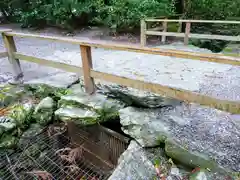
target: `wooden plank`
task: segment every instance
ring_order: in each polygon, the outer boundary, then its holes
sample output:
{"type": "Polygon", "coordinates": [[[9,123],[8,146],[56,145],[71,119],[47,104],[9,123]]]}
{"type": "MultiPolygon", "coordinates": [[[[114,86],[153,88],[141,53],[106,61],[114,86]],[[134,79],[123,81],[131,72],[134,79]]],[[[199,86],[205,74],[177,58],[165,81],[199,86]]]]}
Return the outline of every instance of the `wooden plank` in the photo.
{"type": "Polygon", "coordinates": [[[14,79],[17,80],[22,77],[23,77],[23,73],[21,68],[20,61],[16,58],[14,57],[14,53],[17,51],[16,46],[14,40],[14,38],[10,36],[6,36],[3,32],[2,35],[5,47],[7,50],[9,62],[12,64],[14,76],[15,76],[14,79]]]}
{"type": "Polygon", "coordinates": [[[183,33],[167,32],[162,32],[150,31],[146,31],[146,34],[149,35],[164,36],[168,36],[181,37],[185,37],[185,34],[183,33]]]}
{"type": "Polygon", "coordinates": [[[204,39],[210,39],[219,40],[234,41],[240,41],[240,36],[232,36],[218,35],[202,34],[196,34],[193,33],[189,34],[190,39],[191,38],[204,39]]]}
{"type": "MultiPolygon", "coordinates": [[[[189,34],[189,38],[206,39],[224,40],[229,41],[240,41],[240,37],[238,36],[234,36],[218,35],[203,34],[199,34],[191,33],[189,34]]],[[[162,32],[150,31],[146,31],[146,34],[149,35],[163,36],[162,35],[168,36],[181,37],[185,37],[185,34],[183,33],[167,32],[162,32]]]]}
{"type": "Polygon", "coordinates": [[[69,72],[77,73],[82,74],[82,68],[78,66],[70,65],[64,63],[58,62],[52,61],[54,60],[49,60],[26,55],[19,53],[14,53],[15,58],[16,58],[29,62],[33,63],[37,63],[37,64],[50,67],[59,69],[69,72]]]}
{"type": "Polygon", "coordinates": [[[240,112],[240,101],[231,101],[218,99],[208,96],[203,95],[196,93],[190,91],[163,86],[159,84],[148,83],[143,81],[137,80],[129,79],[125,77],[118,76],[105,73],[92,70],[91,71],[91,76],[98,79],[107,81],[134,88],[141,90],[148,91],[159,94],[159,95],[168,97],[173,98],[187,102],[197,103],[201,105],[205,105],[214,108],[225,111],[235,114],[239,114],[240,112]]]}
{"type": "Polygon", "coordinates": [[[189,22],[186,23],[185,34],[184,41],[184,45],[188,45],[189,41],[189,36],[191,28],[191,23],[189,22]]]}
{"type": "Polygon", "coordinates": [[[13,29],[0,29],[0,33],[7,32],[13,31],[11,30],[13,29]]]}
{"type": "MultiPolygon", "coordinates": [[[[160,55],[164,56],[168,56],[180,58],[184,58],[192,60],[196,60],[212,62],[235,65],[239,66],[240,64],[240,58],[234,57],[225,56],[220,54],[213,54],[209,53],[209,54],[193,52],[180,51],[176,50],[170,50],[158,48],[141,47],[134,45],[125,45],[109,43],[101,43],[97,42],[87,41],[78,40],[70,38],[66,38],[51,36],[46,36],[30,34],[11,32],[6,32],[8,33],[3,33],[9,36],[28,37],[44,39],[51,40],[55,40],[60,42],[64,42],[68,43],[81,45],[99,48],[118,50],[142,53],[160,55]]],[[[163,32],[159,32],[157,33],[161,33],[163,32]]]]}
{"type": "Polygon", "coordinates": [[[147,41],[146,32],[147,26],[145,20],[141,20],[141,38],[140,39],[142,48],[143,47],[145,47],[147,42],[145,41],[147,41]]]}
{"type": "MultiPolygon", "coordinates": [[[[163,22],[163,32],[167,32],[167,22],[163,22]]],[[[164,43],[166,42],[166,37],[167,36],[163,35],[162,36],[161,42],[164,43]]]]}
{"type": "Polygon", "coordinates": [[[175,19],[145,19],[146,22],[183,22],[188,23],[186,22],[195,23],[209,23],[224,24],[240,24],[240,21],[227,21],[211,20],[194,20],[178,19],[173,20],[175,19]]]}
{"type": "Polygon", "coordinates": [[[7,52],[0,52],[0,58],[4,58],[8,56],[7,52]]]}
{"type": "Polygon", "coordinates": [[[80,46],[82,59],[83,73],[84,78],[85,90],[87,93],[92,94],[95,92],[95,86],[94,79],[90,76],[90,72],[92,68],[92,60],[91,51],[91,47],[87,46],[80,46]]]}
{"type": "Polygon", "coordinates": [[[178,31],[176,32],[181,33],[182,31],[182,22],[179,22],[179,23],[178,31]]]}

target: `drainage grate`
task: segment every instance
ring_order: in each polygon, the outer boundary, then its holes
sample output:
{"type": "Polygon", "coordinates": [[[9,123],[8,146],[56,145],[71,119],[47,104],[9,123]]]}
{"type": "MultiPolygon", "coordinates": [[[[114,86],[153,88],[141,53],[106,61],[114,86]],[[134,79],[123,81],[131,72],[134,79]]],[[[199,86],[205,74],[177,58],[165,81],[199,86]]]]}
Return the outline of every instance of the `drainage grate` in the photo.
{"type": "Polygon", "coordinates": [[[107,179],[116,166],[119,157],[127,147],[128,143],[128,139],[108,129],[98,125],[86,127],[79,127],[72,123],[68,123],[68,128],[62,125],[55,125],[48,128],[36,137],[27,140],[22,143],[19,150],[10,155],[2,154],[0,164],[0,179],[8,180],[19,179],[24,179],[32,180],[30,179],[62,180],[102,180],[107,179]]]}

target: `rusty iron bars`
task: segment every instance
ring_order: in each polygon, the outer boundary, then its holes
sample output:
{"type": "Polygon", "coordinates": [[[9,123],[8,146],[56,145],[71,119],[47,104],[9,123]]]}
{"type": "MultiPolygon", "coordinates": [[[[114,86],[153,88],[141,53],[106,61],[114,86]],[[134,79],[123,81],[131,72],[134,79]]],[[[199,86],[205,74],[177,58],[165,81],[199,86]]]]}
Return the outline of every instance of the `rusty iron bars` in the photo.
{"type": "Polygon", "coordinates": [[[240,66],[240,57],[234,57],[217,54],[209,54],[171,50],[156,48],[141,47],[134,45],[125,45],[106,43],[99,43],[88,41],[84,41],[71,38],[52,36],[46,36],[42,35],[13,32],[8,30],[2,34],[7,51],[9,60],[12,64],[16,75],[22,74],[19,59],[50,67],[61,69],[70,72],[80,73],[83,74],[86,92],[90,94],[95,93],[94,78],[134,88],[145,91],[149,91],[164,96],[177,99],[189,103],[196,103],[232,113],[239,114],[240,112],[240,102],[236,101],[220,99],[185,90],[184,89],[174,88],[157,84],[127,78],[93,70],[92,67],[91,47],[100,48],[141,53],[175,57],[180,58],[186,58],[190,60],[196,60],[219,63],[240,66]],[[82,60],[82,67],[52,61],[47,59],[39,58],[22,54],[17,51],[14,41],[14,36],[18,37],[35,38],[80,45],[82,60]]]}
{"type": "Polygon", "coordinates": [[[162,38],[162,43],[166,43],[166,37],[168,36],[179,37],[184,38],[184,44],[188,46],[189,40],[189,38],[204,39],[224,40],[229,41],[240,41],[240,36],[231,36],[223,35],[203,34],[199,34],[191,33],[191,24],[194,23],[204,23],[225,24],[236,24],[240,25],[240,21],[226,21],[206,20],[195,20],[175,19],[177,20],[171,19],[159,19],[149,18],[147,19],[141,20],[141,45],[142,47],[146,46],[147,40],[147,36],[150,35],[157,36],[161,36],[162,38]],[[170,22],[174,22],[179,24],[178,32],[167,32],[168,23],[172,23],[170,22]],[[147,23],[151,23],[149,22],[162,23],[162,27],[160,29],[158,28],[148,29],[147,27],[147,23]],[[187,24],[186,25],[185,31],[183,34],[181,28],[183,23],[187,24]]]}

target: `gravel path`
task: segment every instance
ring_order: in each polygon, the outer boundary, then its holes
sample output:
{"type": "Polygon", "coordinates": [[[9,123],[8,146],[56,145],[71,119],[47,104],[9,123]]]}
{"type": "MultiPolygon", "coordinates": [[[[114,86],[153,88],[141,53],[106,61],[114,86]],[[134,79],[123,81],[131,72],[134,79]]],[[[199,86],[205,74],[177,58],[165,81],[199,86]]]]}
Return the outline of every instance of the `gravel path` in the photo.
{"type": "MultiPolygon", "coordinates": [[[[162,56],[128,52],[99,49],[93,49],[93,65],[95,70],[127,77],[161,84],[180,88],[211,95],[215,97],[232,100],[240,100],[240,67],[221,64],[189,60],[185,59],[162,56]]],[[[76,45],[62,43],[28,38],[15,38],[18,51],[22,53],[56,61],[81,66],[81,60],[79,47],[76,45]]],[[[65,73],[59,70],[21,61],[22,67],[26,80],[37,78],[44,76],[49,76],[59,73],[65,73]]],[[[0,83],[5,82],[12,77],[12,73],[11,67],[6,58],[0,60],[0,83]]],[[[191,46],[185,47],[180,43],[174,43],[176,44],[161,46],[161,48],[177,49],[200,52],[210,52],[210,51],[191,46]]],[[[2,39],[0,39],[0,52],[4,50],[2,39]]],[[[87,37],[81,37],[79,33],[75,38],[82,39],[90,39],[87,37]]],[[[49,34],[49,32],[41,32],[41,34],[49,34]]],[[[51,35],[55,33],[50,33],[51,35]]]]}

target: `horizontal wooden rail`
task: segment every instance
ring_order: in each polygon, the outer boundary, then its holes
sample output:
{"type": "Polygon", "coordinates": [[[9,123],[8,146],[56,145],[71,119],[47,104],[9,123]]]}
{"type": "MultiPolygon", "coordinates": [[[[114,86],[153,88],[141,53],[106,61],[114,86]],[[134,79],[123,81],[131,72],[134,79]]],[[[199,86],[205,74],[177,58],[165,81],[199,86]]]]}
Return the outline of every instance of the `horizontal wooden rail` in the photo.
{"type": "MultiPolygon", "coordinates": [[[[240,113],[240,101],[231,101],[218,99],[208,96],[203,95],[189,91],[181,89],[164,86],[163,85],[150,83],[138,80],[131,79],[124,77],[114,75],[97,71],[91,70],[90,73],[90,77],[98,79],[107,81],[134,88],[145,91],[150,91],[158,94],[164,96],[169,97],[188,102],[198,103],[199,104],[208,106],[233,113],[240,113]]],[[[46,66],[60,69],[69,72],[82,73],[82,68],[77,66],[70,65],[63,63],[55,62],[53,61],[21,54],[19,53],[14,53],[15,58],[16,58],[30,62],[35,63],[46,66]]]]}
{"type": "Polygon", "coordinates": [[[24,37],[37,38],[56,41],[74,44],[86,46],[93,47],[108,49],[134,52],[150,54],[166,56],[181,58],[184,58],[192,60],[196,60],[226,64],[235,65],[240,66],[240,58],[236,57],[232,57],[219,54],[206,54],[194,52],[190,52],[173,50],[169,50],[157,48],[140,47],[140,46],[133,45],[129,46],[130,45],[125,45],[106,43],[97,43],[68,38],[53,36],[46,36],[34,34],[29,34],[13,32],[6,32],[8,33],[3,33],[9,36],[13,36],[24,37]]]}
{"type": "Polygon", "coordinates": [[[4,58],[8,56],[7,52],[0,52],[0,58],[4,58]]]}
{"type": "Polygon", "coordinates": [[[12,31],[12,29],[0,29],[0,33],[12,31]]]}
{"type": "MultiPolygon", "coordinates": [[[[240,41],[240,36],[233,36],[219,35],[203,34],[197,34],[191,33],[187,36],[190,38],[205,39],[225,40],[228,41],[240,41]]],[[[185,37],[185,33],[166,32],[161,32],[149,30],[147,32],[146,30],[146,35],[150,35],[165,36],[184,37],[185,37]]]]}
{"type": "Polygon", "coordinates": [[[183,33],[167,32],[160,32],[149,30],[147,32],[146,30],[146,35],[151,35],[164,36],[168,36],[181,37],[185,37],[185,34],[183,33]]]}
{"type": "Polygon", "coordinates": [[[33,34],[29,34],[10,32],[4,32],[3,37],[7,38],[12,41],[12,44],[14,44],[13,36],[28,37],[38,38],[42,39],[53,40],[80,45],[81,49],[83,68],[76,66],[35,57],[11,51],[12,47],[8,45],[8,52],[11,52],[11,59],[19,59],[31,62],[50,67],[56,68],[70,72],[79,73],[84,74],[85,85],[85,89],[88,89],[89,93],[95,92],[94,88],[94,78],[107,81],[134,88],[141,90],[150,91],[156,93],[160,95],[177,99],[188,102],[191,102],[212,107],[232,113],[240,114],[240,101],[232,101],[219,99],[197,93],[181,89],[169,87],[158,84],[151,83],[127,78],[96,71],[92,69],[91,47],[96,47],[101,48],[118,50],[134,52],[151,54],[183,58],[187,58],[193,60],[199,60],[213,62],[240,66],[240,58],[225,56],[217,54],[205,54],[171,50],[160,49],[154,48],[142,48],[138,46],[130,46],[111,44],[93,43],[69,38],[65,38],[52,36],[45,36],[33,34]],[[92,86],[92,88],[88,88],[92,86]]]}
{"type": "Polygon", "coordinates": [[[212,20],[193,20],[177,19],[173,20],[175,19],[145,19],[146,22],[183,22],[198,23],[207,23],[222,24],[240,24],[240,21],[228,21],[212,20]]]}
{"type": "Polygon", "coordinates": [[[107,81],[134,88],[141,90],[149,91],[166,97],[170,97],[187,102],[199,103],[197,104],[209,106],[217,109],[230,112],[236,114],[234,113],[239,114],[240,112],[240,101],[231,101],[218,99],[208,96],[203,95],[189,91],[181,89],[173,88],[157,84],[150,83],[138,80],[135,80],[124,77],[114,75],[97,71],[91,70],[91,77],[107,81]]]}
{"type": "Polygon", "coordinates": [[[69,72],[78,73],[82,74],[82,68],[81,68],[78,66],[71,65],[59,62],[56,62],[52,60],[49,60],[35,57],[26,55],[19,53],[14,53],[14,57],[17,59],[19,59],[30,62],[35,63],[46,66],[59,69],[69,72]]]}

